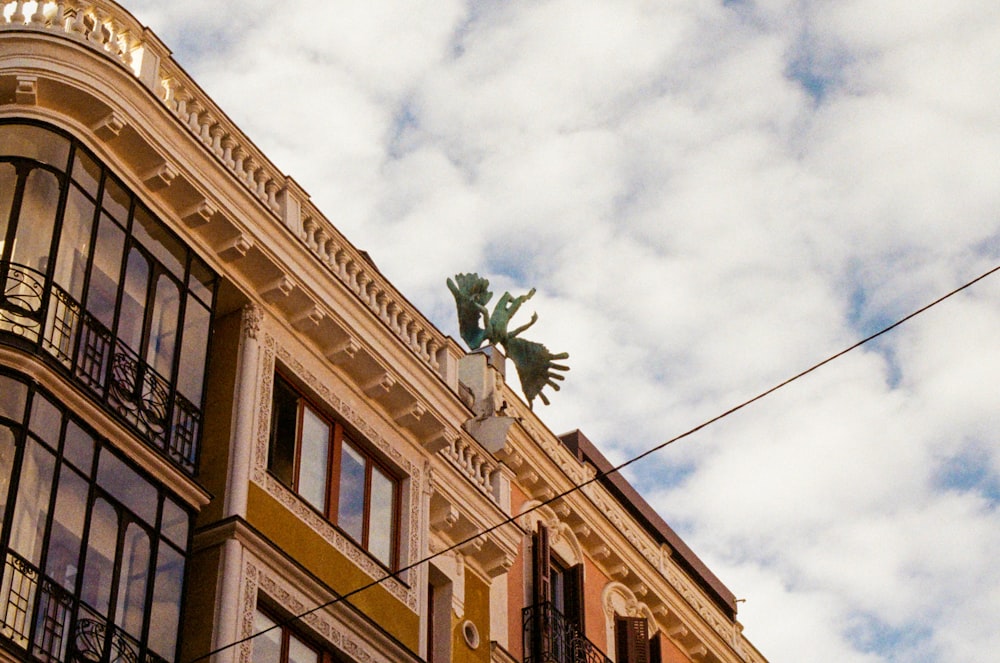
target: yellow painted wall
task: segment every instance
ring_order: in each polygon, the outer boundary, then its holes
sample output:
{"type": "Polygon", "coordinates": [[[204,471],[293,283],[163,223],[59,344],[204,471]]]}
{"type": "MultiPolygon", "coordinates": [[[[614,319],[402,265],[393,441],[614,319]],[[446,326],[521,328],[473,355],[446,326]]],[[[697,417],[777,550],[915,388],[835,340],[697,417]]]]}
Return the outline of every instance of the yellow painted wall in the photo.
{"type": "Polygon", "coordinates": [[[451,663],[488,663],[490,659],[490,598],[489,585],[475,574],[465,569],[465,592],[464,615],[460,620],[452,610],[452,652],[451,663]],[[479,646],[474,650],[469,647],[463,634],[463,625],[467,620],[475,624],[479,634],[479,646]]]}
{"type": "MultiPolygon", "coordinates": [[[[248,522],[279,548],[327,585],[340,593],[346,593],[371,582],[371,578],[271,496],[255,484],[250,484],[248,499],[248,522]]],[[[381,586],[375,586],[349,598],[350,602],[413,652],[418,651],[420,627],[419,616],[381,586]]],[[[486,600],[488,612],[488,590],[486,600]]]]}

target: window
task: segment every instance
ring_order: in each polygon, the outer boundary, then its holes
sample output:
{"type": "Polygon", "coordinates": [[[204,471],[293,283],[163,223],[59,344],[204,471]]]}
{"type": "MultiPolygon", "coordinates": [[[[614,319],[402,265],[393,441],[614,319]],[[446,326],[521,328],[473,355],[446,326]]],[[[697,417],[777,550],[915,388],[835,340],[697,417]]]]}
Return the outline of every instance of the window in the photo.
{"type": "Polygon", "coordinates": [[[205,263],[179,241],[158,219],[79,143],[39,124],[0,123],[0,341],[37,351],[81,385],[135,431],[191,475],[194,471],[201,418],[208,340],[217,279],[205,263]]]}
{"type": "Polygon", "coordinates": [[[615,614],[615,635],[616,659],[618,663],[661,663],[662,657],[661,637],[659,632],[650,637],[648,633],[649,629],[647,620],[642,617],[622,617],[615,614]]]}
{"type": "Polygon", "coordinates": [[[254,616],[254,633],[265,633],[253,639],[252,663],[334,663],[333,655],[312,645],[288,626],[280,626],[278,621],[258,606],[254,616]]]}
{"type": "Polygon", "coordinates": [[[39,659],[51,662],[78,660],[175,660],[182,593],[191,515],[181,504],[134,469],[55,400],[16,375],[0,374],[0,629],[0,638],[39,659]]]}
{"type": "Polygon", "coordinates": [[[271,435],[268,466],[271,472],[385,566],[393,568],[396,562],[399,488],[399,480],[350,436],[340,422],[328,416],[311,403],[280,375],[275,375],[271,435]]]}
{"type": "Polygon", "coordinates": [[[540,522],[532,536],[531,557],[532,564],[531,583],[531,618],[524,621],[528,631],[526,639],[534,660],[551,660],[563,663],[575,661],[579,651],[595,649],[584,637],[583,568],[581,564],[569,566],[562,563],[551,551],[549,540],[549,528],[540,522]]]}

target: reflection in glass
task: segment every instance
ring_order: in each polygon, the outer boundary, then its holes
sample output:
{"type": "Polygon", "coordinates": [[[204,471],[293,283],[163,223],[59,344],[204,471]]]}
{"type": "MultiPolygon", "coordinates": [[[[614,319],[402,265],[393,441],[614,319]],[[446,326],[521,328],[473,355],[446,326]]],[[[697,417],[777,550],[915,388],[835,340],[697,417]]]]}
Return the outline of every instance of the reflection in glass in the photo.
{"type": "Polygon", "coordinates": [[[0,536],[2,536],[2,524],[5,520],[7,501],[10,484],[11,474],[13,470],[14,455],[16,451],[14,433],[8,426],[0,425],[0,536]]]}
{"type": "Polygon", "coordinates": [[[184,327],[181,345],[181,355],[177,381],[179,392],[193,403],[201,403],[205,367],[210,326],[210,311],[193,296],[189,295],[184,315],[184,327]]]}
{"type": "Polygon", "coordinates": [[[143,207],[137,205],[135,210],[132,231],[133,236],[163,265],[177,278],[183,280],[186,257],[186,252],[184,248],[167,230],[165,226],[160,223],[143,207]]]}
{"type": "Polygon", "coordinates": [[[50,490],[53,476],[55,459],[53,455],[32,439],[28,439],[23,458],[19,478],[19,484],[10,539],[10,547],[33,564],[38,565],[41,559],[45,523],[48,515],[50,490]]]}
{"type": "Polygon", "coordinates": [[[291,488],[293,484],[298,408],[298,398],[294,391],[282,380],[276,376],[274,382],[271,435],[268,459],[268,470],[287,486],[291,488]]]}
{"type": "Polygon", "coordinates": [[[12,262],[43,272],[47,269],[59,194],[59,183],[55,175],[47,171],[35,168],[28,176],[21,205],[15,243],[13,247],[12,262]]]}
{"type": "Polygon", "coordinates": [[[157,492],[154,486],[143,479],[115,455],[106,450],[99,456],[98,483],[105,490],[147,523],[155,523],[157,507],[157,492]]]}
{"type": "Polygon", "coordinates": [[[131,196],[123,186],[113,177],[110,176],[106,178],[104,191],[102,199],[102,207],[115,219],[123,226],[126,224],[131,204],[131,196]]]}
{"type": "Polygon", "coordinates": [[[23,419],[27,395],[27,386],[23,383],[6,376],[0,375],[0,415],[21,423],[23,419]]]}
{"type": "Polygon", "coordinates": [[[36,160],[64,170],[68,164],[69,148],[69,143],[67,139],[40,127],[28,125],[0,125],[0,145],[4,156],[19,156],[36,160]]]}
{"type": "Polygon", "coordinates": [[[98,230],[86,303],[86,307],[106,328],[111,329],[114,321],[114,314],[124,246],[124,232],[106,215],[102,215],[98,230]]]}
{"type": "Polygon", "coordinates": [[[135,637],[141,637],[146,589],[150,560],[150,547],[148,535],[137,523],[133,522],[127,526],[123,540],[119,573],[115,619],[116,624],[135,637]]]}
{"type": "Polygon", "coordinates": [[[252,663],[281,663],[281,632],[275,621],[270,618],[258,609],[255,613],[254,618],[253,633],[267,632],[253,639],[252,663]]]}
{"type": "Polygon", "coordinates": [[[82,300],[84,277],[89,254],[94,212],[94,205],[77,187],[70,187],[70,192],[66,203],[60,235],[54,279],[60,285],[77,301],[82,300]]]}
{"type": "Polygon", "coordinates": [[[29,425],[30,430],[53,448],[57,448],[62,419],[62,413],[55,405],[41,394],[36,392],[32,402],[32,410],[29,425]]]}
{"type": "Polygon", "coordinates": [[[172,373],[172,367],[177,338],[177,325],[179,313],[179,292],[177,284],[162,272],[155,277],[153,308],[150,315],[146,361],[161,375],[169,379],[172,373]]]}
{"type": "Polygon", "coordinates": [[[372,466],[368,530],[368,549],[373,555],[387,566],[391,565],[393,530],[393,522],[395,498],[393,481],[377,467],[372,466]]]}
{"type": "Polygon", "coordinates": [[[17,180],[15,167],[9,163],[0,163],[0,241],[5,241],[13,198],[15,188],[17,180]]]}
{"type": "Polygon", "coordinates": [[[177,504],[174,500],[169,497],[164,497],[161,527],[161,533],[174,543],[180,547],[186,547],[188,534],[189,520],[189,514],[177,504]]]}
{"type": "Polygon", "coordinates": [[[64,458],[70,461],[86,476],[90,476],[94,449],[94,438],[70,418],[67,423],[64,438],[64,458]]]}
{"type": "Polygon", "coordinates": [[[45,564],[46,574],[66,589],[71,591],[75,588],[80,548],[83,533],[88,493],[88,483],[65,464],[61,469],[51,530],[45,564]]]}
{"type": "Polygon", "coordinates": [[[319,659],[319,653],[295,635],[290,634],[288,645],[288,663],[318,663],[319,659]]]}
{"type": "Polygon", "coordinates": [[[96,198],[98,186],[101,175],[101,166],[88,156],[81,149],[77,149],[74,155],[73,178],[92,198],[96,198]]]}
{"type": "Polygon", "coordinates": [[[173,661],[177,642],[178,628],[184,567],[184,560],[180,553],[161,542],[157,556],[156,574],[150,618],[149,643],[150,648],[162,657],[173,661]]]}
{"type": "Polygon", "coordinates": [[[134,247],[129,254],[121,305],[121,310],[118,326],[118,336],[130,349],[137,350],[141,347],[142,333],[150,268],[146,258],[134,247]]]}
{"type": "Polygon", "coordinates": [[[342,451],[337,522],[341,529],[359,543],[363,542],[363,520],[365,489],[365,458],[349,444],[345,441],[342,447],[342,451]]]}
{"type": "Polygon", "coordinates": [[[325,511],[330,431],[330,425],[320,417],[309,407],[303,407],[298,493],[320,511],[325,511]]]}
{"type": "Polygon", "coordinates": [[[118,515],[114,508],[102,498],[96,501],[92,510],[81,598],[89,605],[103,615],[107,615],[112,585],[118,528],[118,515]]]}

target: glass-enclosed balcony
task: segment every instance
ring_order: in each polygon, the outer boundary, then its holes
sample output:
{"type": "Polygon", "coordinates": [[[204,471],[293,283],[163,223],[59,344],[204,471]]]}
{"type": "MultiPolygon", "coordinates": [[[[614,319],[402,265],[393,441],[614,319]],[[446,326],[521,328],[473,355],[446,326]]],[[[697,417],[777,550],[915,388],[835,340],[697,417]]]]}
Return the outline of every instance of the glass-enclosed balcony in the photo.
{"type": "Polygon", "coordinates": [[[36,352],[86,390],[130,429],[189,474],[195,474],[211,317],[217,281],[215,274],[156,218],[153,213],[79,143],[47,127],[21,123],[0,124],[0,342],[36,352]]]}

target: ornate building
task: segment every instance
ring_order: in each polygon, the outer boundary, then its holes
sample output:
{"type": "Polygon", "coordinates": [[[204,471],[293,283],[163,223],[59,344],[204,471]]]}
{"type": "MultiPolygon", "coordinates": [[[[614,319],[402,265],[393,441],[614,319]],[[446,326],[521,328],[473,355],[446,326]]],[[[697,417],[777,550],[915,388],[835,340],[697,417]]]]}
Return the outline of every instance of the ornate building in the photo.
{"type": "Polygon", "coordinates": [[[180,68],[157,37],[111,0],[0,1],[0,556],[0,661],[290,661],[484,661],[689,661],[758,663],[765,660],[741,634],[734,597],[624,480],[611,474],[555,500],[551,499],[610,468],[600,452],[579,431],[558,438],[505,383],[503,357],[496,351],[467,353],[428,322],[324,216],[295,182],[277,169],[180,68]]]}

